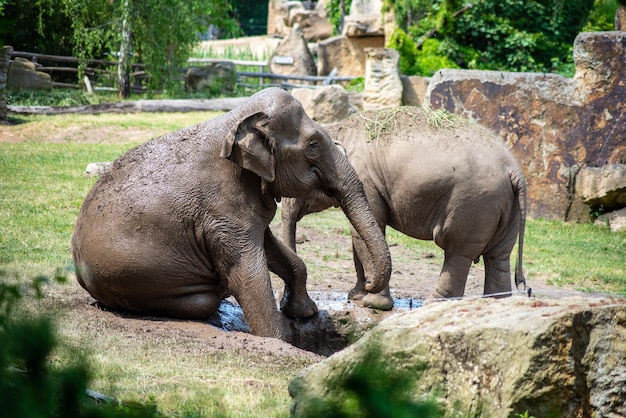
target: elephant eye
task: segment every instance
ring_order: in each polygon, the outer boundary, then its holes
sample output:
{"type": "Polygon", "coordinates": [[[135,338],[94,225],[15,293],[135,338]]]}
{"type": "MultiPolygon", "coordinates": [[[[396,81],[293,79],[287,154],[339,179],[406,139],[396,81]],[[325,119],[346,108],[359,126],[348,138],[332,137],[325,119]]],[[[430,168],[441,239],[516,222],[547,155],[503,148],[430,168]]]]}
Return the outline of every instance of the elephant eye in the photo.
{"type": "Polygon", "coordinates": [[[317,139],[313,139],[308,143],[307,147],[306,151],[305,151],[308,157],[315,157],[319,156],[320,150],[320,144],[318,140],[317,139]]]}

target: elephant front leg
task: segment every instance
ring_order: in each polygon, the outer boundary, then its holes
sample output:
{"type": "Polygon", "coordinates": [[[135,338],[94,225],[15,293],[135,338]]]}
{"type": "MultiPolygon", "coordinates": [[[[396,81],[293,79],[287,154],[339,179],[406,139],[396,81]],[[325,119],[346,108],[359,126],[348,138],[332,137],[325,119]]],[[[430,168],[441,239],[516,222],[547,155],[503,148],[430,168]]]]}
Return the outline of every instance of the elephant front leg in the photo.
{"type": "Polygon", "coordinates": [[[444,263],[435,290],[432,294],[429,299],[457,298],[463,296],[468,275],[472,260],[466,257],[456,255],[452,256],[446,253],[444,263]]]}
{"type": "Polygon", "coordinates": [[[280,303],[281,311],[286,315],[293,318],[304,318],[314,316],[318,311],[317,305],[309,296],[306,289],[307,272],[305,264],[299,256],[276,238],[268,228],[265,234],[264,243],[269,269],[283,279],[285,286],[280,303]]]}

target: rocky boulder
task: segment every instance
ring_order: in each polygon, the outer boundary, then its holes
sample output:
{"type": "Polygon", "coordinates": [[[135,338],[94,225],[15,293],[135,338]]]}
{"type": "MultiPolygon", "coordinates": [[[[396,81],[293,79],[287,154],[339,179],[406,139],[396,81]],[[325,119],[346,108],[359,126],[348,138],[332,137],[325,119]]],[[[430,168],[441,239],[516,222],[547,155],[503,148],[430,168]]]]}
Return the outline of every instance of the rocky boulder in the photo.
{"type": "Polygon", "coordinates": [[[594,223],[598,225],[604,225],[609,227],[612,232],[619,232],[626,231],[626,208],[622,208],[624,209],[617,210],[602,214],[596,219],[594,223]]]}
{"type": "Polygon", "coordinates": [[[51,76],[48,74],[37,70],[34,63],[24,58],[17,57],[9,64],[7,86],[13,88],[51,90],[53,86],[51,76]]]}
{"type": "Polygon", "coordinates": [[[333,27],[329,21],[325,17],[321,16],[315,10],[299,10],[290,16],[289,26],[293,27],[296,23],[299,24],[303,31],[304,38],[309,42],[314,42],[329,38],[333,33],[333,27]]]}
{"type": "Polygon", "coordinates": [[[185,78],[185,87],[186,91],[193,92],[207,90],[213,93],[234,93],[237,81],[237,73],[234,63],[230,61],[219,61],[200,66],[193,66],[188,69],[185,78]]]}
{"type": "Polygon", "coordinates": [[[566,78],[553,74],[527,73],[509,73],[494,71],[440,70],[431,79],[425,101],[435,109],[442,108],[475,120],[499,134],[507,143],[523,169],[528,183],[529,216],[568,220],[573,199],[573,188],[578,167],[591,167],[619,163],[626,158],[626,129],[621,128],[626,122],[626,48],[626,32],[595,32],[578,34],[574,44],[575,77],[566,78]]]}
{"type": "Polygon", "coordinates": [[[397,107],[402,105],[403,87],[399,71],[399,55],[398,51],[393,49],[373,48],[365,49],[367,56],[365,74],[365,84],[363,94],[363,106],[364,110],[376,110],[397,107]]]}
{"type": "Polygon", "coordinates": [[[292,29],[288,37],[281,42],[272,56],[269,61],[269,69],[271,73],[285,75],[304,75],[313,76],[317,75],[317,66],[309,48],[300,26],[297,23],[292,29]]]}
{"type": "Polygon", "coordinates": [[[352,0],[349,15],[345,17],[344,22],[343,34],[349,37],[374,36],[384,36],[384,20],[381,12],[383,8],[382,0],[352,0]]]}
{"type": "Polygon", "coordinates": [[[382,321],[354,344],[323,361],[302,371],[288,386],[292,400],[292,416],[304,416],[321,398],[343,404],[347,394],[338,386],[374,346],[380,351],[380,367],[390,371],[397,370],[414,371],[413,399],[434,398],[446,412],[446,416],[516,417],[525,412],[537,417],[592,417],[626,416],[626,300],[620,299],[569,298],[557,300],[514,297],[505,299],[483,299],[439,302],[411,311],[394,315],[382,321]]]}
{"type": "Polygon", "coordinates": [[[318,71],[319,75],[328,75],[332,71],[336,69],[339,76],[362,76],[365,74],[366,62],[366,55],[365,50],[368,48],[384,48],[384,37],[363,37],[351,38],[342,35],[327,39],[318,43],[318,71]]]}
{"type": "Polygon", "coordinates": [[[592,206],[602,206],[607,209],[617,209],[626,207],[626,164],[610,164],[600,167],[586,167],[580,170],[576,177],[576,193],[582,200],[585,203],[592,206]]]}
{"type": "Polygon", "coordinates": [[[314,89],[302,88],[296,88],[291,91],[292,95],[303,105],[305,111],[310,118],[320,123],[332,123],[337,122],[347,117],[357,111],[350,105],[349,96],[345,89],[339,85],[330,85],[314,89]]]}
{"type": "Polygon", "coordinates": [[[401,76],[401,79],[403,88],[402,101],[403,105],[422,107],[426,94],[430,78],[419,76],[401,76]]]}

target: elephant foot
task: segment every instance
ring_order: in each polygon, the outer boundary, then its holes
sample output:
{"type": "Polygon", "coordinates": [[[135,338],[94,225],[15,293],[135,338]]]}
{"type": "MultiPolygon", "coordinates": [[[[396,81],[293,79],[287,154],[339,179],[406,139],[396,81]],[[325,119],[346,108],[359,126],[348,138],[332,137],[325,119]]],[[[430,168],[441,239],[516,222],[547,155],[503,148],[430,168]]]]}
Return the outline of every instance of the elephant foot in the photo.
{"type": "Polygon", "coordinates": [[[385,311],[393,309],[394,304],[393,300],[390,295],[386,294],[371,294],[371,293],[364,296],[361,300],[363,306],[385,311]]]}
{"type": "Polygon", "coordinates": [[[348,300],[352,300],[359,301],[369,294],[364,288],[360,287],[355,287],[349,291],[348,296],[348,300]]]}
{"type": "Polygon", "coordinates": [[[288,292],[283,291],[281,298],[280,307],[281,311],[288,317],[293,318],[306,318],[314,316],[319,312],[316,304],[306,293],[304,297],[299,298],[289,297],[288,292]]]}

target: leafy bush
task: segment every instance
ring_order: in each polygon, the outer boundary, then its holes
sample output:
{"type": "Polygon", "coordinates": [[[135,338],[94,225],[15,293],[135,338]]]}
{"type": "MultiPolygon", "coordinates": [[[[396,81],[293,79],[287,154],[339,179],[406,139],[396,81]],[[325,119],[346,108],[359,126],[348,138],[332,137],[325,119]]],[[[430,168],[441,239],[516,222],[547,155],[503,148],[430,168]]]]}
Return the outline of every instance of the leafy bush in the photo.
{"type": "MultiPolygon", "coordinates": [[[[117,417],[152,418],[160,416],[154,407],[132,406],[110,403],[99,406],[87,397],[87,385],[89,381],[89,371],[86,360],[72,352],[77,361],[63,368],[55,368],[50,365],[50,358],[59,347],[52,319],[45,317],[32,317],[18,309],[21,297],[26,289],[23,285],[9,283],[7,275],[0,271],[0,351],[0,415],[10,417],[31,418],[66,417],[89,418],[112,418],[117,417]]],[[[44,277],[33,280],[32,287],[40,298],[42,294],[41,286],[47,281],[44,277]]]]}
{"type": "MultiPolygon", "coordinates": [[[[593,9],[589,16],[589,20],[582,30],[583,32],[606,31],[613,31],[615,26],[614,22],[617,9],[620,3],[616,0],[595,0],[593,9]]],[[[626,7],[626,2],[624,2],[624,3],[626,7]]]]}
{"type": "MultiPolygon", "coordinates": [[[[413,50],[408,41],[401,36],[392,37],[389,46],[398,49],[405,65],[406,74],[428,75],[441,68],[457,68],[514,71],[569,71],[572,60],[572,47],[575,37],[587,23],[595,0],[550,0],[546,1],[532,0],[478,0],[470,4],[461,0],[407,0],[393,1],[387,0],[384,7],[394,11],[398,25],[415,44],[417,51],[413,50]],[[417,64],[418,55],[423,64],[417,64]],[[415,65],[407,65],[413,61],[415,65]]],[[[596,0],[596,8],[603,1],[612,2],[616,0],[596,0]]],[[[611,11],[599,14],[606,20],[611,11]]]]}
{"type": "Polygon", "coordinates": [[[352,369],[348,372],[343,374],[333,387],[329,388],[327,397],[313,400],[304,417],[346,418],[350,417],[379,418],[442,417],[444,413],[434,400],[426,401],[417,401],[412,398],[413,387],[417,377],[423,370],[423,365],[409,365],[401,370],[391,369],[378,345],[372,345],[365,354],[364,358],[352,369]]]}
{"type": "Polygon", "coordinates": [[[343,17],[349,14],[351,6],[351,1],[347,0],[344,1],[344,9],[342,14],[341,5],[341,0],[329,0],[326,5],[327,18],[333,27],[335,34],[339,34],[341,28],[343,23],[343,17]]]}

